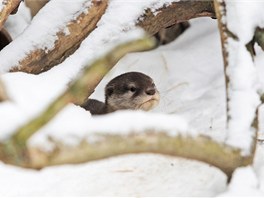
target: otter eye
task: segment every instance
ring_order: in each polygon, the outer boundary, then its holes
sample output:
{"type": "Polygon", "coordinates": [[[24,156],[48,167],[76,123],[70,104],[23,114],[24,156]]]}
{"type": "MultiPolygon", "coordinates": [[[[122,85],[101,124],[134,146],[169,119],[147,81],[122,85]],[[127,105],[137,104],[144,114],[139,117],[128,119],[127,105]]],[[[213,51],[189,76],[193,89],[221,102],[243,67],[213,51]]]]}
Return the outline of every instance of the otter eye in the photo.
{"type": "Polygon", "coordinates": [[[129,91],[134,92],[136,91],[136,88],[135,87],[131,87],[130,86],[129,91]]]}

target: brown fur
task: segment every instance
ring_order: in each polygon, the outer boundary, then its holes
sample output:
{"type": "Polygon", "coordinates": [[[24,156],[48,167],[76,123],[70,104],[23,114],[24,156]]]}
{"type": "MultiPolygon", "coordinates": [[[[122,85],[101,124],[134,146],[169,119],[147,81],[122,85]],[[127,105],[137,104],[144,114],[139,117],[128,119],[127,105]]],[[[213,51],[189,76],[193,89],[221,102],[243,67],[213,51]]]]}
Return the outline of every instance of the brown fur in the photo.
{"type": "Polygon", "coordinates": [[[105,103],[93,99],[89,99],[84,103],[81,106],[95,115],[109,113],[117,110],[126,109],[132,109],[134,110],[139,109],[147,111],[153,108],[158,105],[160,96],[158,91],[152,79],[148,76],[142,73],[138,72],[129,72],[118,76],[110,81],[105,88],[105,103]]]}

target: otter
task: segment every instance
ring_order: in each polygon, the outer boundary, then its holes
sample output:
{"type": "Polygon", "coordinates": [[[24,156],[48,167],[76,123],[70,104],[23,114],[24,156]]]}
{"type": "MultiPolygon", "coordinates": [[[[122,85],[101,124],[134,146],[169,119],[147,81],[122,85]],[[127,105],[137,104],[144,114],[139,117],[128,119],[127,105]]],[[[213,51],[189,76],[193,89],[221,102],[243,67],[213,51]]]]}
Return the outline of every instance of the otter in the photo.
{"type": "Polygon", "coordinates": [[[147,111],[157,106],[159,102],[160,98],[159,92],[156,87],[152,79],[148,76],[142,73],[138,72],[129,72],[120,75],[111,80],[105,87],[105,103],[94,99],[88,99],[81,105],[84,109],[89,110],[92,115],[98,115],[110,113],[119,110],[130,109],[134,110],[139,109],[147,111]]]}

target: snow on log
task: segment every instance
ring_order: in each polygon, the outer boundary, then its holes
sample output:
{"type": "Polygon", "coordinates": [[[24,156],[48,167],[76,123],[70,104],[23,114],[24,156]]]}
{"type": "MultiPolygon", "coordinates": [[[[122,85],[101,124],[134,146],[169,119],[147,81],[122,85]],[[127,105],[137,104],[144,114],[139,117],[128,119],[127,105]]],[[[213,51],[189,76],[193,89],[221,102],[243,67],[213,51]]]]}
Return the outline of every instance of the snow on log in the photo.
{"type": "Polygon", "coordinates": [[[215,2],[216,6],[216,10],[221,36],[223,53],[225,68],[227,88],[228,116],[228,135],[226,143],[242,150],[244,155],[253,155],[255,149],[256,139],[256,134],[258,129],[257,122],[257,110],[260,103],[259,96],[257,92],[259,87],[256,70],[251,53],[247,50],[247,45],[253,39],[256,26],[261,25],[261,21],[264,17],[261,10],[263,7],[263,3],[259,2],[253,5],[248,2],[239,2],[241,3],[220,0],[215,2]],[[259,16],[255,17],[257,13],[259,16]]]}
{"type": "Polygon", "coordinates": [[[25,30],[23,34],[13,41],[11,44],[1,51],[0,56],[5,57],[0,59],[1,70],[2,72],[13,68],[13,71],[18,71],[22,70],[31,73],[40,73],[41,71],[45,71],[57,64],[61,62],[78,48],[83,39],[95,28],[98,21],[105,11],[107,4],[107,0],[99,1],[82,0],[74,2],[56,1],[53,0],[48,3],[45,6],[34,18],[30,26],[25,30]]]}
{"type": "MultiPolygon", "coordinates": [[[[207,137],[201,136],[193,137],[189,135],[189,131],[183,131],[182,135],[180,131],[177,131],[177,124],[181,125],[174,120],[175,126],[174,133],[179,134],[177,135],[171,136],[169,131],[163,130],[149,130],[127,131],[122,135],[116,131],[116,133],[92,133],[86,137],[87,141],[83,140],[76,146],[70,146],[65,144],[65,142],[58,141],[50,136],[50,141],[53,145],[53,150],[44,150],[38,147],[29,146],[29,150],[31,162],[25,166],[28,167],[38,169],[54,165],[83,163],[86,162],[119,155],[139,153],[155,153],[167,155],[201,161],[217,167],[225,173],[230,178],[233,172],[237,167],[246,166],[252,163],[252,157],[243,157],[239,150],[217,142],[207,137]]],[[[152,116],[148,116],[147,119],[152,119],[152,116]]],[[[137,118],[132,115],[132,119],[137,118]]],[[[71,137],[74,137],[73,132],[71,137]]]]}
{"type": "Polygon", "coordinates": [[[76,109],[71,105],[61,112],[63,116],[56,117],[52,122],[42,129],[31,138],[28,145],[31,160],[31,168],[42,168],[46,166],[57,165],[67,163],[81,163],[124,154],[141,153],[156,153],[186,158],[201,161],[217,167],[230,177],[235,169],[240,166],[245,166],[252,163],[252,157],[242,157],[239,150],[218,142],[208,137],[200,135],[196,131],[189,128],[187,122],[182,118],[176,115],[170,115],[136,111],[120,111],[107,115],[87,118],[86,112],[82,109],[76,109]],[[73,125],[69,123],[64,131],[60,130],[60,126],[65,124],[65,120],[72,119],[71,114],[78,112],[83,115],[82,120],[78,119],[77,124],[73,125]]]}
{"type": "Polygon", "coordinates": [[[0,29],[1,31],[2,27],[10,14],[18,7],[20,2],[22,1],[20,0],[0,0],[0,29]]]}
{"type": "MultiPolygon", "coordinates": [[[[47,70],[60,63],[79,46],[80,42],[95,28],[97,22],[105,12],[107,0],[97,1],[91,6],[88,12],[82,13],[83,17],[81,21],[77,19],[72,21],[69,25],[65,24],[66,20],[64,18],[70,14],[66,12],[64,14],[62,10],[69,11],[63,8],[60,2],[52,0],[39,11],[29,28],[17,39],[9,46],[0,53],[0,62],[1,68],[0,72],[5,72],[11,69],[13,71],[22,71],[36,74],[47,70]],[[47,21],[44,26],[38,24],[43,18],[47,21]],[[24,46],[14,55],[18,46],[24,46]],[[63,19],[58,19],[57,11],[63,19]],[[47,12],[56,13],[51,16],[47,12]],[[54,24],[54,20],[56,25],[51,27],[49,24],[54,24]],[[82,27],[88,26],[84,32],[82,27]],[[4,61],[1,57],[5,57],[4,61]],[[37,36],[32,37],[33,34],[37,36]]],[[[214,17],[213,2],[200,1],[157,0],[141,1],[131,1],[125,2],[118,0],[111,0],[107,6],[106,15],[97,25],[100,26],[103,24],[110,28],[106,22],[111,23],[111,35],[114,36],[121,30],[125,32],[135,28],[135,26],[140,26],[148,32],[153,34],[164,28],[172,25],[178,22],[185,21],[196,17],[207,16],[214,17]],[[116,13],[125,13],[124,17],[117,16],[116,13]]],[[[99,32],[97,30],[98,38],[105,38],[109,37],[105,31],[99,32]]],[[[75,11],[79,10],[76,5],[81,3],[74,2],[75,11]]],[[[84,9],[81,4],[78,14],[84,9]]],[[[91,2],[87,0],[82,2],[91,2]]],[[[76,13],[71,10],[70,13],[76,13]]]]}
{"type": "MultiPolygon", "coordinates": [[[[73,126],[72,124],[67,125],[68,130],[61,130],[59,124],[67,124],[63,118],[59,116],[48,125],[42,129],[31,138],[28,144],[27,151],[23,153],[24,157],[22,163],[17,158],[15,160],[11,158],[13,149],[10,145],[5,150],[9,155],[0,154],[1,160],[6,163],[28,168],[40,169],[49,166],[82,163],[119,155],[141,153],[155,153],[185,158],[204,162],[219,168],[230,178],[233,172],[237,167],[244,166],[251,164],[252,160],[251,156],[242,157],[240,150],[218,142],[208,137],[200,135],[196,131],[189,129],[185,120],[176,115],[156,114],[138,111],[120,111],[108,115],[89,118],[84,116],[82,121],[78,120],[78,125],[73,126]]],[[[87,112],[82,109],[77,109],[72,106],[68,106],[67,113],[72,120],[72,111],[79,111],[86,115],[87,112]]]]}

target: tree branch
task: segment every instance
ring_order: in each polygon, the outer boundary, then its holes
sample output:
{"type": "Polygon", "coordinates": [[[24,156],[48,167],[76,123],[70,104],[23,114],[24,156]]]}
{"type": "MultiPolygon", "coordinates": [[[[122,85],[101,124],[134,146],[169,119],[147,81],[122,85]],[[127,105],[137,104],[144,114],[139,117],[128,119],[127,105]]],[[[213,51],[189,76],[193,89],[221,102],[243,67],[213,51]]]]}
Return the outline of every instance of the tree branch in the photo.
{"type": "Polygon", "coordinates": [[[84,70],[81,76],[73,82],[65,92],[59,96],[56,100],[52,102],[46,110],[38,116],[36,117],[14,132],[12,137],[2,145],[2,154],[1,159],[7,158],[11,161],[14,161],[18,164],[24,164],[29,160],[28,155],[26,144],[27,140],[42,127],[47,123],[61,110],[69,103],[74,103],[81,104],[88,95],[92,94],[95,88],[106,74],[117,62],[122,57],[126,54],[130,52],[140,51],[149,49],[154,47],[155,43],[152,39],[148,38],[144,38],[121,45],[117,47],[112,51],[108,54],[101,58],[97,60],[84,70]]]}
{"type": "Polygon", "coordinates": [[[160,30],[167,27],[171,26],[177,23],[187,21],[193,18],[202,17],[215,17],[214,6],[213,1],[185,1],[181,0],[181,1],[174,2],[171,4],[167,6],[164,5],[163,7],[157,10],[153,13],[150,9],[146,10],[143,16],[139,18],[137,25],[141,27],[147,32],[152,35],[156,33],[160,30]]]}
{"type": "MultiPolygon", "coordinates": [[[[105,11],[107,6],[108,0],[96,1],[98,0],[92,0],[92,6],[87,8],[88,12],[82,13],[77,17],[67,24],[63,29],[67,28],[69,30],[69,34],[65,34],[64,30],[57,32],[57,39],[53,48],[49,50],[41,49],[35,49],[29,53],[19,61],[19,65],[14,66],[10,71],[22,71],[35,74],[48,70],[54,66],[62,62],[78,48],[80,44],[96,27],[97,23],[105,11]]],[[[45,20],[45,16],[43,16],[38,18],[39,21],[45,20]]]]}
{"type": "Polygon", "coordinates": [[[2,4],[3,8],[4,9],[0,10],[0,30],[1,30],[4,24],[8,17],[12,12],[14,10],[18,7],[21,1],[19,0],[0,0],[0,4],[2,4]]]}
{"type": "Polygon", "coordinates": [[[63,142],[52,140],[55,147],[52,151],[44,151],[35,147],[30,147],[28,151],[29,153],[29,160],[21,164],[17,164],[17,161],[12,161],[14,159],[4,158],[4,162],[28,168],[40,169],[49,166],[65,164],[77,164],[119,155],[137,153],[155,153],[181,157],[204,162],[214,166],[221,170],[230,178],[233,172],[237,167],[250,165],[252,161],[252,156],[243,157],[241,154],[239,149],[235,149],[227,145],[218,143],[207,137],[203,136],[192,137],[187,135],[170,136],[166,131],[150,131],[148,130],[135,133],[131,132],[126,135],[116,135],[88,133],[87,136],[88,141],[83,141],[78,145],[73,147],[65,145],[63,142]],[[88,134],[90,134],[92,138],[98,140],[89,142],[90,139],[88,134]]]}
{"type": "MultiPolygon", "coordinates": [[[[63,31],[57,33],[58,38],[54,49],[47,52],[45,50],[37,49],[27,52],[27,56],[22,58],[18,61],[19,65],[11,65],[11,71],[21,71],[36,74],[47,70],[60,63],[78,48],[82,40],[86,38],[96,27],[98,21],[104,13],[107,6],[107,0],[98,1],[94,0],[94,5],[89,10],[88,14],[83,14],[73,21],[67,26],[70,31],[70,35],[65,35],[63,31]]],[[[213,1],[177,1],[154,12],[149,9],[139,18],[136,25],[141,27],[152,35],[156,33],[160,30],[180,22],[189,20],[191,18],[207,16],[211,17],[215,17],[213,3],[213,1]]],[[[43,46],[43,42],[38,45],[43,46]]],[[[17,41],[13,41],[14,45],[17,41]]],[[[39,20],[45,20],[44,18],[39,20]]]]}

